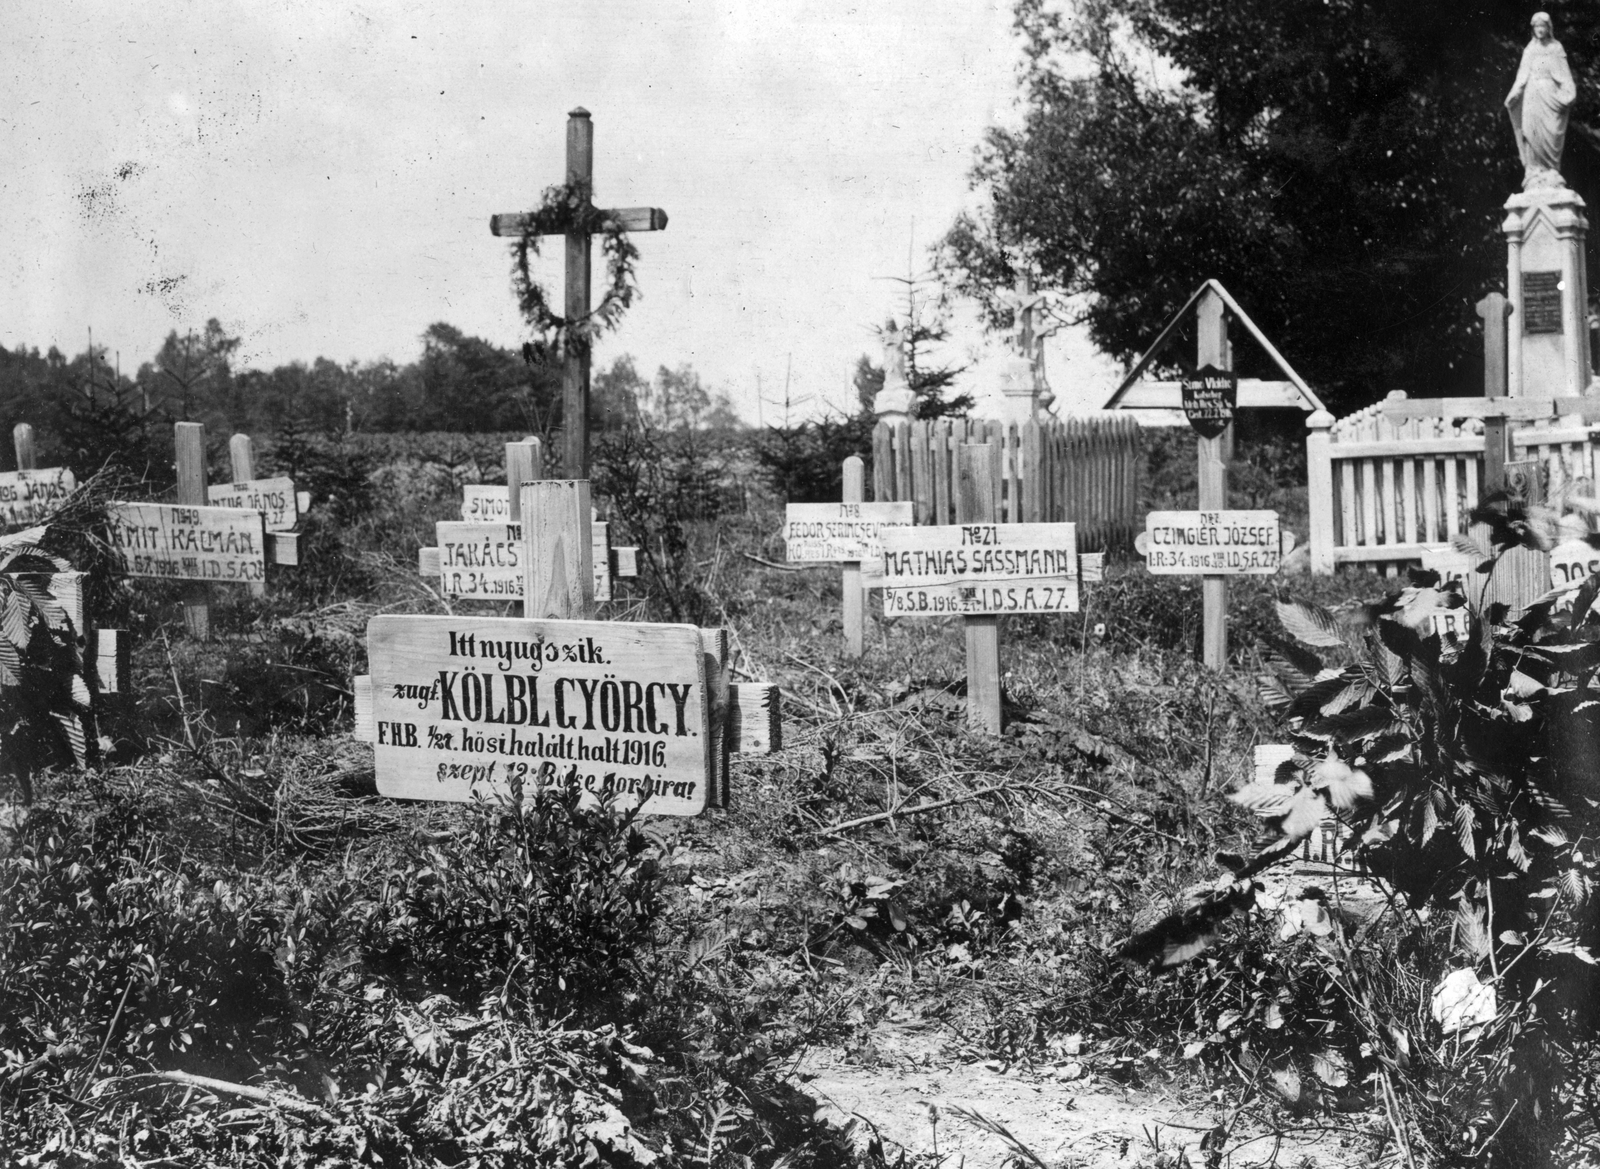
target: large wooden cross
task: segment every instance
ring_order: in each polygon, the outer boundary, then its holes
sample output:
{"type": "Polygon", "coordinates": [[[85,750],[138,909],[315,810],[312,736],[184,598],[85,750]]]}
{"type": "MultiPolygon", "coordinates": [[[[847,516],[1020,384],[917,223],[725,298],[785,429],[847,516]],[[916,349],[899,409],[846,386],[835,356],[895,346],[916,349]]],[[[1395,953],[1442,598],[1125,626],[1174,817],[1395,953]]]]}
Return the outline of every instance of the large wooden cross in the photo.
{"type": "MultiPolygon", "coordinates": [[[[564,346],[563,373],[564,470],[569,479],[589,479],[588,419],[590,388],[590,357],[587,346],[564,346]]],[[[590,237],[585,231],[564,231],[565,240],[565,289],[564,314],[568,321],[577,322],[587,318],[591,308],[590,237]]],[[[580,106],[569,112],[566,146],[566,183],[592,188],[593,164],[593,125],[588,111],[580,106]]],[[[667,226],[667,213],[657,207],[606,209],[606,228],[618,226],[625,231],[659,231],[667,226]]],[[[490,225],[493,236],[519,237],[532,216],[526,213],[493,214],[490,225]]]]}

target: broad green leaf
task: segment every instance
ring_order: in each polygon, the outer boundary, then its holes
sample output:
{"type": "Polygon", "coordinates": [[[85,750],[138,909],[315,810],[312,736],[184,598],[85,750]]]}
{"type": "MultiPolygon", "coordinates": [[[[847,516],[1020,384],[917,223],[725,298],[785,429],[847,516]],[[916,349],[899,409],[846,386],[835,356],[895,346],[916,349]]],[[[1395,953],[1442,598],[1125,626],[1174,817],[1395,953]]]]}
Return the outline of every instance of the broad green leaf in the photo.
{"type": "Polygon", "coordinates": [[[1336,809],[1343,810],[1353,807],[1358,800],[1371,800],[1373,793],[1373,787],[1369,776],[1363,771],[1357,770],[1334,756],[1319,761],[1312,771],[1311,778],[1312,786],[1325,791],[1329,804],[1336,809]]]}
{"type": "Polygon", "coordinates": [[[1461,849],[1470,858],[1476,859],[1477,855],[1475,836],[1476,819],[1472,807],[1464,802],[1455,807],[1454,820],[1457,831],[1461,849]]]}
{"type": "Polygon", "coordinates": [[[1298,600],[1288,601],[1276,601],[1277,614],[1284,630],[1297,640],[1308,646],[1334,648],[1343,647],[1345,643],[1333,614],[1324,607],[1298,600]]]}

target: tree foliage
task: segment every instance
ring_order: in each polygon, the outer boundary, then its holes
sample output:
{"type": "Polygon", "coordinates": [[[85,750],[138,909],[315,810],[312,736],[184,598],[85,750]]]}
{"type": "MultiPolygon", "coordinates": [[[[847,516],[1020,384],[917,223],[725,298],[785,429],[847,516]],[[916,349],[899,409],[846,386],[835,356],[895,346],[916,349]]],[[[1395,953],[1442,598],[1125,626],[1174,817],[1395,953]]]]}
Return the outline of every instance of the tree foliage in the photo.
{"type": "MultiPolygon", "coordinates": [[[[1067,16],[1045,0],[1018,0],[1014,17],[1024,47],[1022,125],[992,131],[979,153],[972,180],[992,197],[985,213],[961,217],[943,241],[940,266],[959,288],[980,297],[996,325],[1005,318],[995,294],[1013,284],[1019,255],[1077,304],[1096,344],[1122,360],[1137,356],[1203,280],[1218,277],[1325,398],[1343,407],[1362,404],[1395,387],[1434,392],[1473,386],[1482,357],[1473,303],[1505,279],[1500,207],[1520,187],[1521,171],[1502,103],[1528,35],[1529,6],[1493,0],[1386,3],[1368,0],[1081,0],[1067,16]]],[[[1600,15],[1590,5],[1549,4],[1580,88],[1563,169],[1576,189],[1593,193],[1600,15]]]]}

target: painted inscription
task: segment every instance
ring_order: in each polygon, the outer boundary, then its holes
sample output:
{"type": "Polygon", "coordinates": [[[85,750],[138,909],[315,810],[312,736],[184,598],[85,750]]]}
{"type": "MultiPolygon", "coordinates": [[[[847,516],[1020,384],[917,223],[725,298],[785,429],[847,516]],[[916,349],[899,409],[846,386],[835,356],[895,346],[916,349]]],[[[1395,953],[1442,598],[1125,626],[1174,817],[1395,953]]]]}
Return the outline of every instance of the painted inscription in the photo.
{"type": "Polygon", "coordinates": [[[452,521],[441,521],[436,524],[436,535],[440,556],[441,590],[456,598],[497,601],[522,599],[524,590],[521,525],[517,524],[452,521]]]}
{"type": "Polygon", "coordinates": [[[265,580],[264,533],[261,513],[257,510],[147,503],[114,502],[108,505],[110,542],[127,576],[198,580],[216,583],[254,583],[265,580]]]}
{"type": "Polygon", "coordinates": [[[395,798],[455,801],[509,796],[573,782],[595,801],[609,794],[623,807],[639,805],[647,815],[695,815],[705,808],[709,762],[708,709],[700,635],[695,626],[453,617],[379,616],[367,626],[376,736],[376,778],[380,793],[395,798]]]}
{"type": "Polygon", "coordinates": [[[800,563],[831,562],[857,562],[877,564],[882,556],[881,532],[887,528],[912,527],[914,504],[910,501],[853,503],[787,504],[784,531],[787,560],[800,563]]]}
{"type": "Polygon", "coordinates": [[[298,520],[297,498],[293,480],[286,476],[227,484],[212,485],[207,488],[209,501],[213,506],[260,511],[263,515],[265,530],[271,532],[292,531],[298,520]]]}
{"type": "Polygon", "coordinates": [[[1157,511],[1148,513],[1144,538],[1138,545],[1152,574],[1269,575],[1277,573],[1282,560],[1281,543],[1277,512],[1269,510],[1240,511],[1157,511]]]}
{"type": "Polygon", "coordinates": [[[77,486],[72,470],[65,468],[47,468],[0,473],[0,522],[8,526],[28,526],[46,519],[77,486]]]}
{"type": "Polygon", "coordinates": [[[1074,524],[1020,524],[971,524],[916,528],[889,528],[882,531],[884,607],[885,616],[932,616],[1069,612],[1079,610],[1079,583],[1074,524]]]}
{"type": "Polygon", "coordinates": [[[505,523],[510,522],[510,504],[507,486],[501,485],[470,484],[463,487],[462,520],[480,523],[492,522],[505,523]]]}
{"type": "Polygon", "coordinates": [[[1562,316],[1561,273],[1557,271],[1531,271],[1522,273],[1523,313],[1524,333],[1529,335],[1546,334],[1560,334],[1563,330],[1562,316]]]}

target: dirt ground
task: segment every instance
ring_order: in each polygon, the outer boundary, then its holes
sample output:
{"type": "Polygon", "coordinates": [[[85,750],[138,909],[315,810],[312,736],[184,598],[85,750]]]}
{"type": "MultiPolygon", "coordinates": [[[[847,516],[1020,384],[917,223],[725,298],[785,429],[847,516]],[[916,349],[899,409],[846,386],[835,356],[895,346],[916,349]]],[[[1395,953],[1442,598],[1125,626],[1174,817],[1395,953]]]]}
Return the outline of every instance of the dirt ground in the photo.
{"type": "MultiPolygon", "coordinates": [[[[858,1140],[880,1136],[892,1165],[900,1147],[910,1156],[937,1157],[951,1169],[996,1169],[1016,1156],[1030,1164],[1022,1145],[1047,1166],[1080,1169],[1191,1166],[1226,1169],[1279,1165],[1291,1169],[1346,1169],[1373,1164],[1384,1152],[1382,1118],[1358,1115],[1286,1124],[1276,1130],[1262,1121],[1260,1108],[1241,1113],[1217,1154],[1200,1147],[1205,1135],[1233,1111],[1202,1095],[1204,1090],[1180,1075],[1168,1089],[1127,1089],[1070,1063],[1050,1069],[1005,1068],[997,1059],[968,1064],[945,1056],[947,1039],[934,1028],[920,1029],[883,1024],[873,1032],[867,1060],[832,1048],[810,1051],[793,1074],[795,1084],[819,1100],[819,1113],[841,1124],[856,1118],[858,1140]]],[[[1161,1078],[1156,1067],[1148,1079],[1161,1078]]]]}

